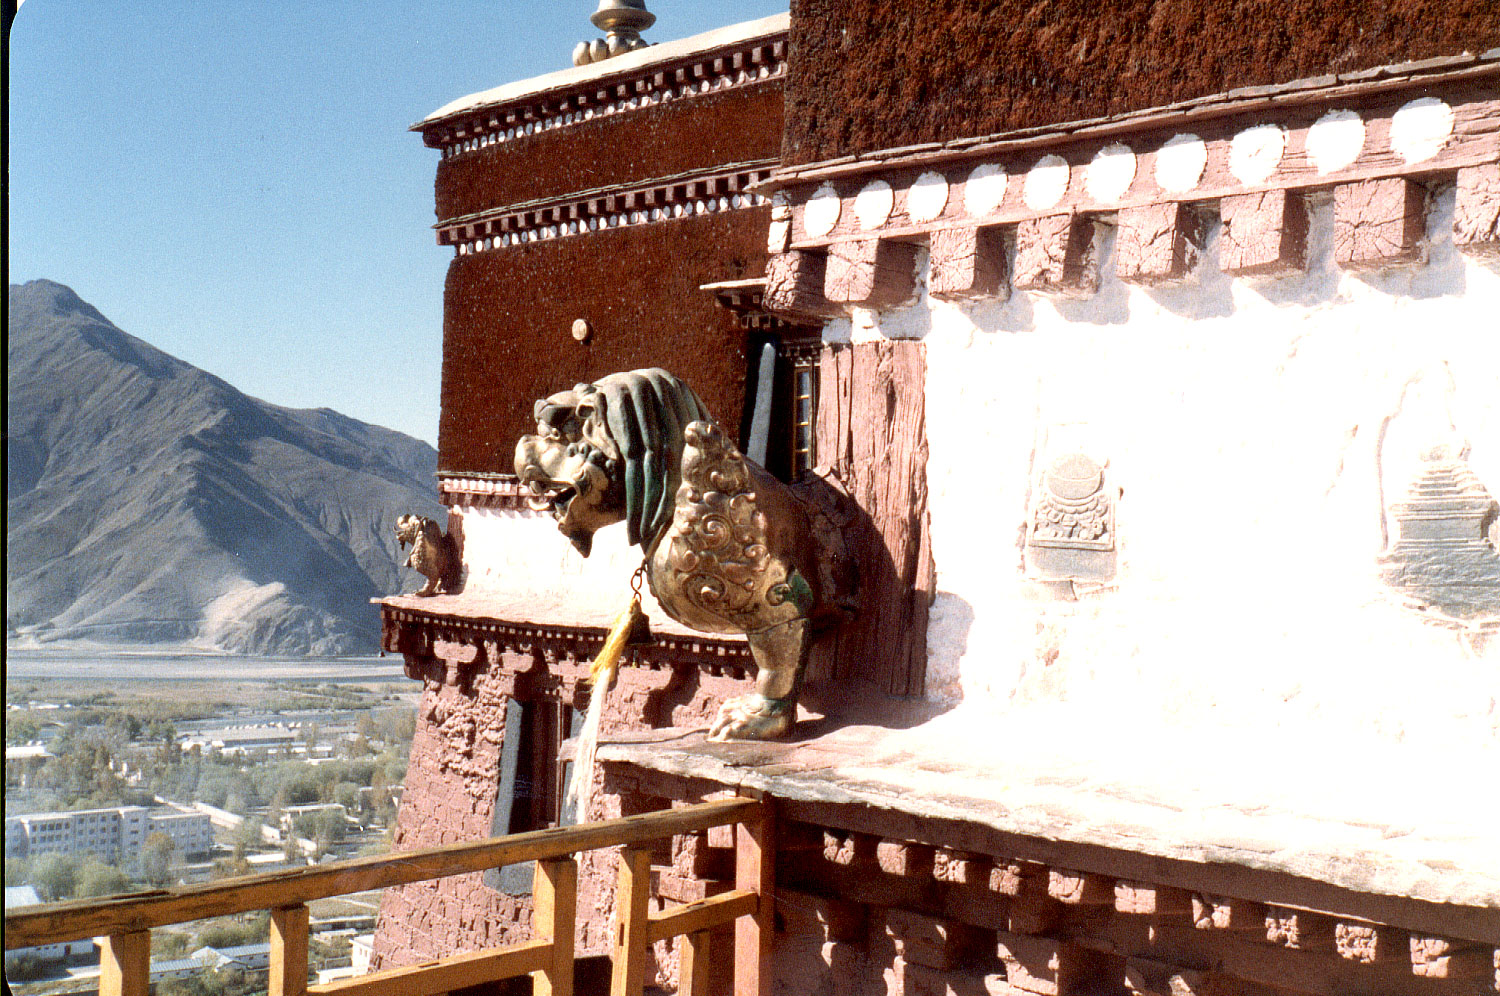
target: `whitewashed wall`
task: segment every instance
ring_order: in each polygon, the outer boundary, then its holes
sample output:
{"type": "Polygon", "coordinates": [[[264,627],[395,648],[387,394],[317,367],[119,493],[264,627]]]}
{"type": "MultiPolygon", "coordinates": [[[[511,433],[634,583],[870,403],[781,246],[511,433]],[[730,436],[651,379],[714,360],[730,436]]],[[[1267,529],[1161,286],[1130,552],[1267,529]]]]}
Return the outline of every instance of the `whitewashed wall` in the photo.
{"type": "Polygon", "coordinates": [[[1385,505],[1401,499],[1418,468],[1417,452],[1441,441],[1471,447],[1470,467],[1500,496],[1500,264],[1474,262],[1452,248],[1452,188],[1432,198],[1427,263],[1358,276],[1333,266],[1331,202],[1314,201],[1307,272],[1282,279],[1231,279],[1218,272],[1214,231],[1204,260],[1188,282],[1161,290],[1127,286],[1113,277],[1112,237],[1102,235],[1104,285],[1096,296],[1074,300],[1019,293],[1004,302],[949,304],[922,296],[913,306],[829,325],[828,342],[912,336],[926,340],[930,502],[938,594],[930,616],[928,696],[1011,717],[1057,715],[1061,737],[1096,720],[1112,732],[1207,726],[1224,738],[1316,729],[1318,735],[1462,748],[1500,742],[1500,639],[1479,658],[1454,635],[1399,607],[1378,578],[1383,512],[1376,452],[1383,452],[1385,505]],[[1051,600],[1023,571],[1023,528],[1040,463],[1059,449],[1081,449],[1108,463],[1111,484],[1124,490],[1118,506],[1119,568],[1113,587],[1070,602],[1051,600]]]}
{"type": "MultiPolygon", "coordinates": [[[[608,625],[630,599],[630,577],[641,562],[642,550],[628,545],[623,523],[596,532],[591,555],[584,559],[558,530],[554,519],[545,513],[459,506],[464,534],[465,595],[488,596],[509,607],[506,611],[521,621],[581,625],[608,625]]],[[[654,629],[666,632],[691,633],[668,618],[648,590],[642,589],[642,603],[654,629]]]]}

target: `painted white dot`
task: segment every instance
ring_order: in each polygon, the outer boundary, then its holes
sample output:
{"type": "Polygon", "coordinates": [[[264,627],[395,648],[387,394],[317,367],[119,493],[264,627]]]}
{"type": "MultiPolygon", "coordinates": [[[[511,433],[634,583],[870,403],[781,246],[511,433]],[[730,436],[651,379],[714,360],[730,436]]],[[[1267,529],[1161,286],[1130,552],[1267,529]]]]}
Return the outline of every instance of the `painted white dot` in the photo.
{"type": "Polygon", "coordinates": [[[1454,112],[1448,104],[1434,97],[1425,97],[1410,101],[1397,110],[1391,121],[1390,138],[1392,149],[1408,164],[1422,162],[1435,156],[1443,147],[1453,132],[1454,112]]]}
{"type": "Polygon", "coordinates": [[[1171,193],[1182,193],[1193,189],[1200,181],[1208,158],[1205,143],[1196,134],[1184,133],[1174,136],[1165,143],[1157,153],[1155,168],[1156,183],[1165,191],[1171,193]]]}
{"type": "Polygon", "coordinates": [[[942,174],[929,171],[921,174],[908,190],[907,201],[907,213],[913,222],[928,222],[940,216],[947,203],[949,192],[948,183],[942,174]]]}
{"type": "Polygon", "coordinates": [[[885,180],[875,180],[866,184],[858,193],[854,202],[854,210],[861,229],[868,230],[878,228],[886,222],[894,206],[894,195],[891,187],[885,180]]]}
{"type": "Polygon", "coordinates": [[[1325,175],[1347,167],[1357,159],[1365,142],[1365,126],[1357,113],[1349,110],[1334,110],[1323,114],[1309,129],[1306,139],[1307,153],[1319,175],[1325,175]]]}
{"type": "Polygon", "coordinates": [[[821,237],[830,233],[838,222],[841,209],[839,196],[834,186],[825,183],[816,190],[804,208],[803,225],[807,234],[812,237],[821,237]]]}
{"type": "Polygon", "coordinates": [[[1280,126],[1273,124],[1264,124],[1245,129],[1237,133],[1231,143],[1229,159],[1230,171],[1236,179],[1245,184],[1259,184],[1265,182],[1275,171],[1283,156],[1286,142],[1286,133],[1280,126]]]}
{"type": "Polygon", "coordinates": [[[1070,168],[1066,160],[1056,155],[1042,156],[1027,174],[1023,191],[1023,201],[1032,210],[1042,210],[1057,204],[1062,198],[1068,187],[1070,168]]]}
{"type": "Polygon", "coordinates": [[[996,164],[984,164],[974,169],[968,176],[965,183],[965,211],[972,216],[981,216],[989,214],[996,210],[1004,200],[1008,178],[1004,168],[996,164]]]}
{"type": "Polygon", "coordinates": [[[1124,195],[1134,180],[1137,167],[1136,155],[1128,146],[1121,143],[1113,143],[1102,148],[1097,152],[1087,168],[1085,176],[1085,187],[1090,198],[1099,202],[1116,202],[1124,195]]]}

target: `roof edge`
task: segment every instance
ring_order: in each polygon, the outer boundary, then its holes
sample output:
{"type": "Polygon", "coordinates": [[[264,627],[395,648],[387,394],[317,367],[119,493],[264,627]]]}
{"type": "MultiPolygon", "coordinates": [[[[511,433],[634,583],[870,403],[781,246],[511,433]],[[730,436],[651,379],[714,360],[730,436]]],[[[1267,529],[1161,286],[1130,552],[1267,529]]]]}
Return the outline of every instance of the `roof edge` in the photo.
{"type": "Polygon", "coordinates": [[[791,14],[784,12],[759,19],[731,25],[673,41],[664,42],[588,65],[571,67],[546,74],[516,81],[465,96],[444,105],[410,126],[410,131],[422,131],[445,120],[482,109],[521,100],[545,92],[625,75],[662,63],[789,32],[791,14]]]}

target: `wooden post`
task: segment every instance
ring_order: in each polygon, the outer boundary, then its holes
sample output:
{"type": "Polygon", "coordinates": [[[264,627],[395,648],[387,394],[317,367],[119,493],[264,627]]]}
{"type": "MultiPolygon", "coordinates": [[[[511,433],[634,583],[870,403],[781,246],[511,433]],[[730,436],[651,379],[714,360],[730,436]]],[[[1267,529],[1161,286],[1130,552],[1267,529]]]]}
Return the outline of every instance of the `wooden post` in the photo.
{"type": "Polygon", "coordinates": [[[650,866],[651,850],[647,848],[626,848],[621,854],[618,886],[615,899],[617,928],[613,957],[611,996],[643,996],[645,965],[648,951],[650,920],[649,916],[650,866]]]}
{"type": "Polygon", "coordinates": [[[774,825],[770,800],[762,799],[762,815],[757,821],[738,824],[736,828],[736,889],[755,891],[760,897],[756,914],[736,919],[734,996],[769,996],[772,984],[771,957],[774,927],[774,825]]]}
{"type": "Polygon", "coordinates": [[[307,990],[309,911],[305,903],[271,909],[268,996],[304,996],[307,990]]]}
{"type": "Polygon", "coordinates": [[[534,982],[534,996],[573,996],[574,930],[578,865],[572,857],[536,862],[533,890],[534,904],[533,931],[537,938],[552,942],[551,965],[536,975],[534,982]]]}
{"type": "Polygon", "coordinates": [[[149,989],[150,943],[149,930],[138,930],[104,936],[101,946],[100,965],[99,996],[148,996],[149,989]]]}
{"type": "Polygon", "coordinates": [[[680,944],[680,954],[678,996],[708,996],[710,981],[711,947],[711,932],[706,930],[683,935],[680,944]]]}

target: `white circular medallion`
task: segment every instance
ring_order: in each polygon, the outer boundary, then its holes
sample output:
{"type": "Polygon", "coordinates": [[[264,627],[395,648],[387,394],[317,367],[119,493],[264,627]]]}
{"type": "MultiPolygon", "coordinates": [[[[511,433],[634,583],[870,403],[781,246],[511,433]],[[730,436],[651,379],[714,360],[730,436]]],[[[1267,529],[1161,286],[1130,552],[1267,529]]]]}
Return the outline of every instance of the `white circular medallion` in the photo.
{"type": "Polygon", "coordinates": [[[894,195],[891,187],[885,180],[875,180],[866,184],[855,197],[854,210],[861,229],[868,230],[878,228],[886,222],[894,206],[894,195]]]}
{"type": "Polygon", "coordinates": [[[978,217],[990,214],[998,208],[1004,199],[1008,177],[1003,168],[996,164],[985,164],[974,169],[969,175],[965,184],[965,209],[969,215],[978,217]]]}
{"type": "Polygon", "coordinates": [[[1116,202],[1126,193],[1134,179],[1137,167],[1136,156],[1128,146],[1120,143],[1113,143],[1099,150],[1087,168],[1085,178],[1086,191],[1091,199],[1101,202],[1116,202]]]}
{"type": "Polygon", "coordinates": [[[940,173],[928,171],[920,175],[908,190],[907,201],[907,213],[913,222],[929,222],[940,216],[948,200],[949,188],[947,181],[940,173]]]}
{"type": "Polygon", "coordinates": [[[1306,138],[1307,153],[1319,175],[1325,175],[1342,169],[1353,163],[1359,155],[1365,140],[1365,126],[1357,113],[1349,110],[1334,110],[1324,114],[1309,128],[1306,138]]]}
{"type": "Polygon", "coordinates": [[[1165,143],[1157,153],[1155,168],[1156,183],[1165,191],[1171,193],[1184,193],[1196,187],[1200,181],[1207,161],[1207,149],[1201,138],[1191,133],[1182,133],[1174,136],[1165,143]]]}
{"type": "Polygon", "coordinates": [[[1425,97],[1410,101],[1397,110],[1391,121],[1390,138],[1392,149],[1408,164],[1422,162],[1435,156],[1442,148],[1452,133],[1454,125],[1454,112],[1448,104],[1437,98],[1425,97]]]}
{"type": "Polygon", "coordinates": [[[1062,157],[1055,155],[1042,156],[1027,174],[1023,190],[1023,201],[1032,210],[1041,210],[1051,207],[1061,200],[1068,186],[1070,170],[1068,163],[1062,157]]]}
{"type": "Polygon", "coordinates": [[[1232,140],[1229,159],[1230,171],[1236,179],[1245,184],[1260,184],[1269,178],[1278,166],[1284,153],[1286,138],[1284,130],[1275,124],[1264,124],[1241,130],[1232,140]]]}
{"type": "Polygon", "coordinates": [[[841,209],[839,196],[834,186],[825,183],[816,190],[804,207],[803,226],[807,235],[813,237],[821,237],[830,233],[838,222],[841,209]]]}

